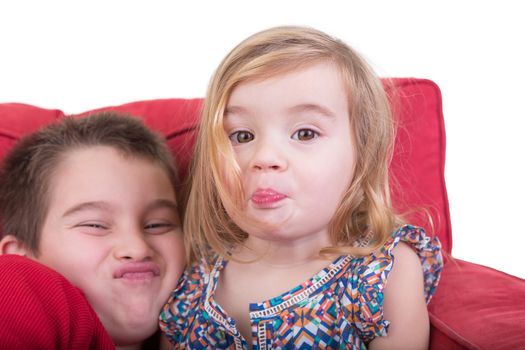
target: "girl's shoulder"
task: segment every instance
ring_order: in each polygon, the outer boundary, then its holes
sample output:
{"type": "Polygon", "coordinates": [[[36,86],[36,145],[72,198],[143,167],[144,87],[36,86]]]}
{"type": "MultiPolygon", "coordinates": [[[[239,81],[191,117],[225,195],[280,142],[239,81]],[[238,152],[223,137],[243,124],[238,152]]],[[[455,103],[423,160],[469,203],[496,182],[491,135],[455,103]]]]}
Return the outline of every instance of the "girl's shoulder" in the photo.
{"type": "Polygon", "coordinates": [[[420,260],[424,277],[426,301],[429,302],[438,284],[443,264],[443,259],[441,249],[441,245],[438,238],[429,236],[423,228],[410,225],[405,225],[394,231],[382,246],[374,252],[366,256],[356,259],[354,265],[353,274],[357,273],[360,280],[366,283],[376,284],[378,288],[382,290],[395,261],[395,251],[400,243],[404,243],[414,251],[420,260]]]}
{"type": "Polygon", "coordinates": [[[383,246],[372,253],[352,260],[346,273],[343,304],[348,313],[347,317],[353,320],[361,339],[369,341],[378,336],[386,336],[389,323],[383,316],[383,291],[387,283],[388,277],[395,262],[395,248],[402,242],[411,248],[416,254],[421,262],[426,300],[429,302],[437,287],[443,263],[441,252],[441,246],[437,237],[429,237],[423,228],[409,225],[405,225],[392,233],[383,246]]]}
{"type": "Polygon", "coordinates": [[[384,253],[393,256],[394,249],[401,243],[408,245],[416,254],[420,261],[422,268],[424,280],[425,296],[428,304],[435,291],[438,284],[443,266],[443,259],[440,241],[437,236],[431,236],[425,232],[424,228],[410,225],[404,225],[392,234],[392,236],[383,247],[384,253]]]}
{"type": "Polygon", "coordinates": [[[213,267],[203,262],[196,262],[187,267],[179,281],[177,286],[171,294],[167,302],[163,308],[160,315],[160,330],[171,337],[184,336],[182,331],[188,328],[188,323],[199,306],[205,296],[205,291],[210,279],[210,273],[213,267]]]}
{"type": "Polygon", "coordinates": [[[192,264],[186,268],[177,285],[171,294],[170,298],[166,306],[176,304],[184,304],[192,300],[200,298],[208,283],[209,283],[210,273],[213,266],[211,267],[204,262],[198,262],[192,264]]]}

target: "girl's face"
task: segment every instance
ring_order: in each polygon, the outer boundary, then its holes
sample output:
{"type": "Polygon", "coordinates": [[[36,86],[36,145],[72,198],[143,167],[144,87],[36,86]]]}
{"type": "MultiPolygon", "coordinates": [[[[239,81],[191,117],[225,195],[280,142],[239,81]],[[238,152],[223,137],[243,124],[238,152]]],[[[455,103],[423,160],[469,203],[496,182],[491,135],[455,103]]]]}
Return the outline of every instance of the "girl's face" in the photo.
{"type": "Polygon", "coordinates": [[[49,210],[43,225],[37,260],[61,273],[82,290],[117,345],[141,342],[156,331],[159,312],[179,278],[184,266],[184,253],[182,233],[176,209],[176,200],[174,190],[164,169],[149,161],[131,157],[125,158],[111,147],[98,146],[73,151],[67,154],[59,165],[51,182],[49,210]]]}
{"type": "Polygon", "coordinates": [[[328,237],[328,227],[344,193],[351,183],[354,166],[354,149],[350,127],[347,91],[336,65],[322,62],[263,80],[249,81],[241,84],[234,89],[227,105],[224,121],[225,130],[231,141],[242,175],[246,199],[246,210],[249,217],[265,224],[259,229],[235,219],[236,224],[251,235],[266,240],[293,241],[317,237],[326,244],[328,237]]]}

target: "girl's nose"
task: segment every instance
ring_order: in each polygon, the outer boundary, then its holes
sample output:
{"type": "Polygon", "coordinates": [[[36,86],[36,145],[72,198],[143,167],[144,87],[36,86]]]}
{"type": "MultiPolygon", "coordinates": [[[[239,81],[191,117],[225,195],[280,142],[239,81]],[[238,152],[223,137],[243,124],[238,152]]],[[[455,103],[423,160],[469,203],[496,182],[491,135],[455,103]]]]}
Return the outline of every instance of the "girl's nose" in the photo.
{"type": "Polygon", "coordinates": [[[269,139],[263,140],[260,139],[255,146],[255,151],[252,157],[251,162],[251,168],[256,171],[282,171],[288,168],[288,163],[283,151],[283,147],[278,141],[269,139]]]}

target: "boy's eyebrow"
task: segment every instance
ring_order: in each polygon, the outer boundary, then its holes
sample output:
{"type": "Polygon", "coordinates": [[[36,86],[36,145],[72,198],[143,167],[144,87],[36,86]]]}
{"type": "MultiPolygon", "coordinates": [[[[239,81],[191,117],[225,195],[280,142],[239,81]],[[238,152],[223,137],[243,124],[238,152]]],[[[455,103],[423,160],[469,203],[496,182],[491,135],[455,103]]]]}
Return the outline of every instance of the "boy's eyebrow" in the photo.
{"type": "MultiPolygon", "coordinates": [[[[68,209],[61,217],[66,217],[78,212],[86,210],[96,210],[109,211],[109,212],[114,210],[110,203],[103,201],[95,201],[91,202],[84,202],[74,206],[68,209]]],[[[177,210],[178,206],[174,201],[166,199],[157,199],[147,205],[146,210],[153,210],[159,208],[167,208],[173,210],[177,210]]]]}
{"type": "Polygon", "coordinates": [[[147,211],[159,208],[169,208],[167,209],[177,210],[178,206],[177,203],[171,200],[165,199],[158,199],[147,205],[147,211]]]}
{"type": "Polygon", "coordinates": [[[76,205],[68,209],[62,216],[62,217],[66,217],[78,212],[86,210],[90,210],[94,209],[97,210],[112,211],[112,208],[110,204],[106,202],[102,201],[95,201],[93,202],[84,202],[76,205]]]}

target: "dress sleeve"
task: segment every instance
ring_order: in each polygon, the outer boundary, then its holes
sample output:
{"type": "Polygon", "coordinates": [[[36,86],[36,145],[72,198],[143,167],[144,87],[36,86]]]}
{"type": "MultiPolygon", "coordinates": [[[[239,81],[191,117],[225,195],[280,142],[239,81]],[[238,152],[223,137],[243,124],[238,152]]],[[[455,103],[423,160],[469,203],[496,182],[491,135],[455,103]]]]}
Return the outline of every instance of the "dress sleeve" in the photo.
{"type": "Polygon", "coordinates": [[[441,244],[437,236],[431,237],[426,234],[423,228],[407,225],[406,225],[397,231],[395,237],[399,237],[399,241],[403,242],[412,247],[418,256],[421,262],[424,279],[424,287],[426,302],[429,303],[436,290],[440,278],[443,265],[443,259],[441,247],[441,244]]]}
{"type": "Polygon", "coordinates": [[[159,322],[160,330],[167,336],[171,343],[175,344],[182,343],[182,340],[186,338],[186,333],[192,323],[195,316],[195,311],[200,302],[204,288],[204,276],[206,276],[203,265],[195,264],[190,267],[185,271],[176,288],[171,294],[170,298],[161,311],[159,322]]]}
{"type": "Polygon", "coordinates": [[[424,281],[425,298],[428,304],[437,286],[443,263],[441,252],[441,246],[437,237],[432,238],[428,237],[422,228],[406,225],[395,232],[378,251],[361,258],[353,259],[348,284],[346,289],[345,308],[360,338],[366,343],[379,336],[387,336],[389,322],[383,318],[383,291],[387,283],[388,276],[395,262],[392,252],[399,242],[403,242],[411,246],[420,259],[424,281]]]}
{"type": "Polygon", "coordinates": [[[354,328],[355,328],[360,339],[367,343],[376,337],[387,336],[389,322],[383,318],[383,291],[385,283],[393,263],[391,257],[380,252],[360,258],[353,259],[350,276],[346,290],[347,299],[343,309],[348,313],[347,317],[351,320],[354,328]]]}

